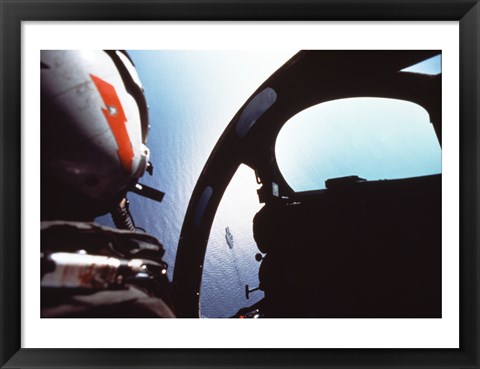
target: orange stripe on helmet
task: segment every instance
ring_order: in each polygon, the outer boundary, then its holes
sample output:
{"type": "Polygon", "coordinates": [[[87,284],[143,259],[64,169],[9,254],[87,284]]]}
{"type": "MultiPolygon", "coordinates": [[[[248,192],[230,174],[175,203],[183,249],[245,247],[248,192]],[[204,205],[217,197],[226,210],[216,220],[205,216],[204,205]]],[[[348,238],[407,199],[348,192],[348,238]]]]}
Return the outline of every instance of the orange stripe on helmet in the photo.
{"type": "Polygon", "coordinates": [[[102,98],[106,108],[101,108],[107,120],[118,146],[117,153],[122,166],[129,175],[132,168],[132,162],[134,154],[133,149],[126,126],[127,120],[119,98],[113,85],[92,74],[90,75],[102,98]]]}

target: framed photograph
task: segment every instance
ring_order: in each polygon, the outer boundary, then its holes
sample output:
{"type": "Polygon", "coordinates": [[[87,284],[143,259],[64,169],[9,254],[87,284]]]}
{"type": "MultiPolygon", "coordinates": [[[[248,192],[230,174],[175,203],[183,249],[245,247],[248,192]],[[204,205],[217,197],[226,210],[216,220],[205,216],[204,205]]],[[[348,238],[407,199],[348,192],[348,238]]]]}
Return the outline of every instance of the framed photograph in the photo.
{"type": "Polygon", "coordinates": [[[159,2],[2,2],[1,218],[1,367],[310,367],[425,367],[479,368],[478,239],[479,52],[480,6],[477,1],[385,2],[197,2],[159,2]]]}

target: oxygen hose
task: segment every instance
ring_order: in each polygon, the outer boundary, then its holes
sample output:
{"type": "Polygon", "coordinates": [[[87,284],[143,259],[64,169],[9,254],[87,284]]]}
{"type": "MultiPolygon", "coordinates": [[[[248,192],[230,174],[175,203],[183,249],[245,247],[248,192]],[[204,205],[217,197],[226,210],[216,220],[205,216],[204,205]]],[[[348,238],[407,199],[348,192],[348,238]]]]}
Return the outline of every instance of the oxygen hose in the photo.
{"type": "Polygon", "coordinates": [[[135,225],[130,213],[129,208],[129,201],[124,197],[120,202],[117,207],[113,209],[111,213],[112,219],[116,227],[120,229],[132,231],[136,231],[135,225]]]}

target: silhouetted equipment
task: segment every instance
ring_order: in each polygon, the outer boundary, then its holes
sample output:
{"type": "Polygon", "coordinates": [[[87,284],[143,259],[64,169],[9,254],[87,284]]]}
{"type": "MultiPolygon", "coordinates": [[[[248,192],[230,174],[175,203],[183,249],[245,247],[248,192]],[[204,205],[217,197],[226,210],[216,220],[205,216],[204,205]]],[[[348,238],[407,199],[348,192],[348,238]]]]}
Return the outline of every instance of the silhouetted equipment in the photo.
{"type": "Polygon", "coordinates": [[[399,180],[358,182],[345,187],[316,191],[295,196],[298,203],[292,206],[279,203],[266,204],[254,217],[254,235],[259,249],[266,253],[259,272],[260,284],[265,293],[263,312],[271,317],[441,317],[441,174],[399,180]]]}
{"type": "Polygon", "coordinates": [[[256,261],[261,262],[263,259],[264,258],[262,254],[261,253],[257,253],[255,256],[256,261]]]}
{"type": "Polygon", "coordinates": [[[250,298],[250,294],[253,292],[260,290],[261,290],[261,287],[260,286],[255,288],[250,289],[248,283],[245,287],[245,296],[247,300],[250,298]]]}

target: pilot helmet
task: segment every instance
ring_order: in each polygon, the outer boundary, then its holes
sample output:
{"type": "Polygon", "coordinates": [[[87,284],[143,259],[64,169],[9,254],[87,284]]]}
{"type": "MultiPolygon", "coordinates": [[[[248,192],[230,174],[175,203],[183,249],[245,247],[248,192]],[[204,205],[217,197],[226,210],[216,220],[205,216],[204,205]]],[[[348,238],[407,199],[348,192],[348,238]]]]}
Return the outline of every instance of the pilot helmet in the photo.
{"type": "Polygon", "coordinates": [[[133,187],[149,166],[149,150],[146,145],[149,128],[147,103],[142,85],[133,62],[125,51],[113,50],[100,51],[44,50],[41,54],[41,172],[42,218],[72,218],[93,217],[107,212],[133,187]]]}

